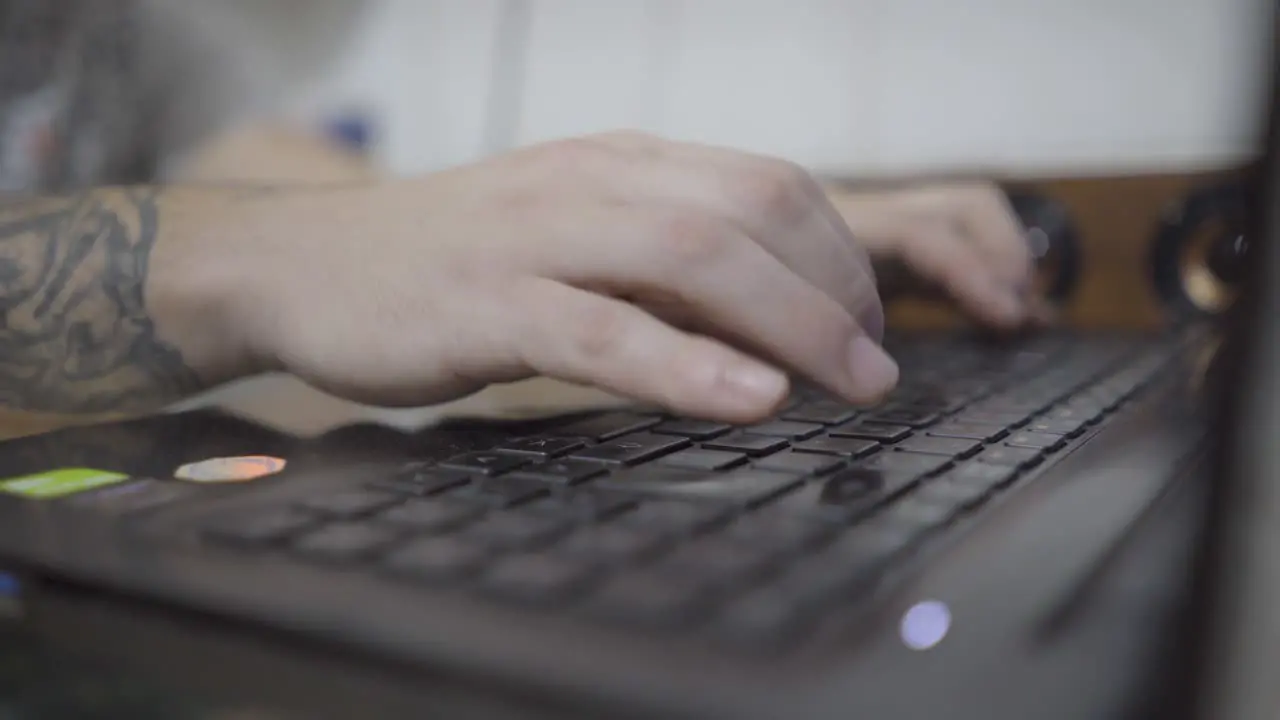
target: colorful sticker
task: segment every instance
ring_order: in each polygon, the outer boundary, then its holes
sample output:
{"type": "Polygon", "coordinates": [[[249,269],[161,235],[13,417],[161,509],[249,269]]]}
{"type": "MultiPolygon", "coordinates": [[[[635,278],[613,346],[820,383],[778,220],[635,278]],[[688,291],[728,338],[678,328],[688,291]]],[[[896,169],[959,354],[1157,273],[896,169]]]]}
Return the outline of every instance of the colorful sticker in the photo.
{"type": "Polygon", "coordinates": [[[0,481],[0,492],[29,499],[53,499],[77,494],[126,481],[129,477],[124,474],[88,468],[65,468],[27,476],[0,481]]]}
{"type": "Polygon", "coordinates": [[[214,458],[181,466],[174,473],[175,478],[195,483],[212,484],[248,482],[278,473],[285,468],[286,463],[284,459],[268,456],[240,456],[238,457],[214,458]]]}

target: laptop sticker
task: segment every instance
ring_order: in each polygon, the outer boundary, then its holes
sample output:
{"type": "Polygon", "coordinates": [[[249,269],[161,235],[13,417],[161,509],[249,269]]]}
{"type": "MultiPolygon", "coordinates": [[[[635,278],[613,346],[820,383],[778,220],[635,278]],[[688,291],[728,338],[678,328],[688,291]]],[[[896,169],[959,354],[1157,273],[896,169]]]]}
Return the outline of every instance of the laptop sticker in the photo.
{"type": "Polygon", "coordinates": [[[268,456],[240,456],[232,457],[215,458],[183,465],[176,470],[174,475],[177,479],[200,484],[217,484],[251,482],[278,473],[284,469],[286,463],[284,459],[268,456]]]}
{"type": "Polygon", "coordinates": [[[54,499],[78,494],[121,483],[130,478],[125,474],[89,468],[66,468],[0,481],[0,492],[28,499],[54,499]]]}

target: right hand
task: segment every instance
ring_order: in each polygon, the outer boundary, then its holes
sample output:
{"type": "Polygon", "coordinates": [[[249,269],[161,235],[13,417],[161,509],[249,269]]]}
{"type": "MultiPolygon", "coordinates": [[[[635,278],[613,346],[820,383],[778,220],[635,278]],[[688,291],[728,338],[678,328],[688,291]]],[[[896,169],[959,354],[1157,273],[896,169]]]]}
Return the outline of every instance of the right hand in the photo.
{"type": "Polygon", "coordinates": [[[545,144],[423,178],[351,188],[274,194],[257,206],[269,228],[236,250],[254,261],[244,272],[238,322],[255,355],[329,393],[358,402],[391,406],[425,405],[455,399],[491,384],[541,375],[600,388],[687,415],[734,422],[753,422],[776,410],[788,393],[787,371],[797,373],[856,404],[874,403],[896,385],[898,368],[879,346],[885,321],[868,257],[815,181],[799,167],[786,162],[627,132],[545,144]]]}

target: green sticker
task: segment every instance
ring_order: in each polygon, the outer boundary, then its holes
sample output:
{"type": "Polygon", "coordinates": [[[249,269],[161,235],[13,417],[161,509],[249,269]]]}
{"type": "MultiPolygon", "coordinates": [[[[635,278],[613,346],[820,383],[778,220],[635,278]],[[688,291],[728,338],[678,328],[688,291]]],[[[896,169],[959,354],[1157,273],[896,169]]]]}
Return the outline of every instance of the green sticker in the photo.
{"type": "Polygon", "coordinates": [[[128,479],[127,475],[113,472],[86,468],[65,468],[27,476],[0,481],[0,492],[30,499],[50,499],[68,496],[123,482],[128,479]]]}

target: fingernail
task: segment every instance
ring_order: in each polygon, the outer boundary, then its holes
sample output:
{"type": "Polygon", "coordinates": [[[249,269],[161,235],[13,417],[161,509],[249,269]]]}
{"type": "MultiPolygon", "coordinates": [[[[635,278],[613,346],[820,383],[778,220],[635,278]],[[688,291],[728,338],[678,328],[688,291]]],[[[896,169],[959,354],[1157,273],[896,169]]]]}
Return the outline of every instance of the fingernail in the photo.
{"type": "Polygon", "coordinates": [[[852,341],[849,352],[849,363],[852,380],[852,388],[857,400],[869,402],[877,401],[885,396],[896,386],[899,376],[899,369],[897,365],[882,348],[866,336],[858,336],[852,341]]]}
{"type": "Polygon", "coordinates": [[[763,365],[752,363],[735,363],[724,368],[722,378],[742,402],[743,405],[761,405],[780,401],[783,395],[787,392],[788,378],[778,370],[763,365]]]}

